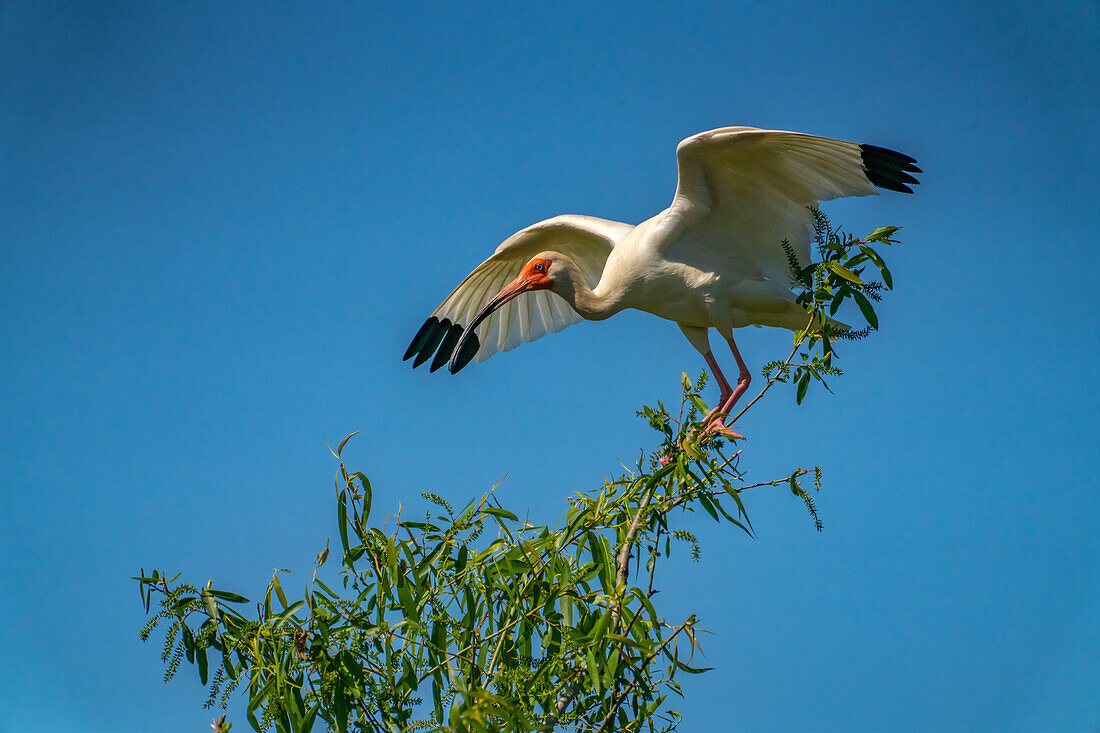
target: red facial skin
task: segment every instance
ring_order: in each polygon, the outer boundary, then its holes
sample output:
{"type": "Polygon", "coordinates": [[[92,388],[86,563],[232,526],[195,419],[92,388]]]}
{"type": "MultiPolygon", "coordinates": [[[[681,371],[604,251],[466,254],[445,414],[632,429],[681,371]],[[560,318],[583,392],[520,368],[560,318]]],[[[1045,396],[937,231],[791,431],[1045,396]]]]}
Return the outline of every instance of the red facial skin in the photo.
{"type": "Polygon", "coordinates": [[[551,263],[549,260],[538,258],[530,261],[521,271],[516,280],[524,282],[526,286],[525,290],[535,290],[548,289],[552,286],[553,281],[549,274],[551,263]]]}
{"type": "MultiPolygon", "coordinates": [[[[489,301],[466,327],[460,340],[452,353],[456,355],[463,354],[466,345],[480,324],[496,310],[512,299],[526,292],[537,290],[551,289],[555,281],[549,276],[552,261],[541,258],[536,258],[527,263],[516,278],[506,286],[489,301]]],[[[469,354],[460,362],[459,370],[473,357],[469,354]]],[[[450,373],[456,373],[455,362],[456,357],[452,356],[450,373]]]]}
{"type": "Polygon", "coordinates": [[[549,260],[539,258],[531,261],[522,269],[519,275],[483,307],[466,329],[466,333],[473,333],[479,324],[493,312],[512,299],[526,292],[552,288],[553,280],[548,274],[551,264],[549,260]]]}

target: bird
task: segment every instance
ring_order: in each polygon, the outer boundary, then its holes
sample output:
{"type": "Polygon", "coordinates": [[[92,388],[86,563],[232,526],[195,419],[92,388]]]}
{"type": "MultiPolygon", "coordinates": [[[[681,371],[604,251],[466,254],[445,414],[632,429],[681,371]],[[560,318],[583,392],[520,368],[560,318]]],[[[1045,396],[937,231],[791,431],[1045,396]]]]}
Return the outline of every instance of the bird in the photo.
{"type": "Polygon", "coordinates": [[[719,401],[703,422],[705,429],[734,435],[722,421],[751,383],[750,372],[734,340],[734,329],[752,325],[800,330],[807,327],[807,316],[792,290],[794,283],[784,241],[800,262],[809,264],[815,209],[820,202],[845,197],[875,195],[879,189],[912,194],[918,169],[915,158],[886,148],[794,132],[741,126],[715,129],[685,138],[677,147],[678,182],[670,207],[637,225],[580,215],[559,215],[534,224],[510,236],[451,292],[419,329],[403,356],[417,367],[430,359],[432,373],[447,363],[450,374],[585,319],[598,322],[631,307],[677,323],[689,343],[702,355],[720,389],[719,401]],[[708,339],[712,328],[727,342],[739,371],[736,387],[730,385],[713,354],[708,339]]]}

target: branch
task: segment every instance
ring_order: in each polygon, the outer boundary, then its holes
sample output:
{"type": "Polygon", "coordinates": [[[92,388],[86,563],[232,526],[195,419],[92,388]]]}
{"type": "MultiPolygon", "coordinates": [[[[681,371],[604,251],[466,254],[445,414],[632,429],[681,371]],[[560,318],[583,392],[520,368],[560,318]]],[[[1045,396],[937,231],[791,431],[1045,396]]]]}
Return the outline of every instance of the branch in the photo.
{"type": "MultiPolygon", "coordinates": [[[[743,416],[745,412],[753,406],[770,388],[778,380],[778,376],[782,370],[776,370],[775,374],[769,378],[767,382],[760,392],[747,404],[743,407],[740,411],[730,422],[735,423],[743,416]]],[[[812,315],[806,327],[803,331],[803,337],[796,342],[789,356],[785,359],[784,364],[787,368],[790,366],[798,352],[804,343],[806,338],[806,333],[813,323],[813,317],[812,315]]]]}
{"type": "MultiPolygon", "coordinates": [[[[624,690],[613,703],[607,715],[601,723],[596,733],[602,733],[609,730],[609,726],[613,720],[615,714],[630,693],[639,685],[636,680],[624,690]]],[[[647,655],[641,665],[643,669],[675,639],[678,634],[690,625],[694,625],[695,615],[693,614],[670,635],[665,640],[660,646],[647,655]]]]}
{"type": "MultiPolygon", "coordinates": [[[[554,708],[554,712],[550,713],[546,718],[544,727],[539,730],[543,733],[547,733],[554,730],[557,723],[561,716],[568,707],[579,692],[579,686],[575,683],[570,683],[568,689],[565,694],[560,697],[555,704],[554,708]]],[[[568,679],[577,675],[577,670],[573,670],[568,679]]]]}
{"type": "Polygon", "coordinates": [[[655,480],[647,489],[639,506],[638,511],[630,525],[616,560],[617,571],[616,588],[625,584],[628,578],[629,570],[629,562],[631,555],[631,550],[634,540],[639,529],[646,509],[649,504],[656,489],[657,484],[655,480]]]}
{"type": "MultiPolygon", "coordinates": [[[[786,477],[771,481],[767,481],[735,488],[731,492],[738,493],[749,489],[767,486],[778,486],[781,482],[788,481],[790,477],[786,477]]],[[[667,511],[672,509],[699,495],[686,492],[678,495],[676,499],[660,511],[667,511]]],[[[707,496],[722,495],[731,493],[730,491],[722,490],[707,492],[707,496]]],[[[809,473],[809,469],[799,469],[793,476],[796,478],[809,473]]]]}

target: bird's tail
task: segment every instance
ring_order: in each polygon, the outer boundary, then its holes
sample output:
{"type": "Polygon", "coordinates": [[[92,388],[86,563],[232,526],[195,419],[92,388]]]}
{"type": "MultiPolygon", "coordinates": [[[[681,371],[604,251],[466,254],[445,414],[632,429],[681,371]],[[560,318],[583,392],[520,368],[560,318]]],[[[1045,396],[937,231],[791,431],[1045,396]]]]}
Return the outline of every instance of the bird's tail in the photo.
{"type": "MultiPolygon", "coordinates": [[[[792,303],[790,308],[778,319],[774,322],[764,324],[783,327],[796,332],[806,329],[811,333],[820,333],[822,329],[822,319],[820,315],[815,316],[812,325],[808,314],[802,307],[792,303]]],[[[830,337],[852,330],[852,326],[827,316],[824,319],[824,327],[830,337]]]]}

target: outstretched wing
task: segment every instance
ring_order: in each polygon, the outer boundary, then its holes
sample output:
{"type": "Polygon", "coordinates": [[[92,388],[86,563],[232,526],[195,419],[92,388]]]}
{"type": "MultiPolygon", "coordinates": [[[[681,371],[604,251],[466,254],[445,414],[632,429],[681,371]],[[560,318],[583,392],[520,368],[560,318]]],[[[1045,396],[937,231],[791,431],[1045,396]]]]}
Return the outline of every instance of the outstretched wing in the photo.
{"type": "Polygon", "coordinates": [[[663,230],[661,240],[673,248],[678,241],[706,247],[729,258],[738,271],[749,277],[789,280],[789,264],[780,243],[786,239],[803,266],[810,264],[810,243],[814,224],[810,207],[835,198],[877,194],[876,187],[912,194],[910,185],[918,182],[910,173],[920,173],[912,157],[883,148],[792,132],[762,130],[749,127],[728,127],[698,134],[682,141],[677,148],[679,180],[674,202],[657,225],[663,230]]]}
{"type": "MultiPolygon", "coordinates": [[[[553,250],[569,255],[579,266],[589,287],[594,288],[600,279],[607,257],[616,242],[632,229],[632,225],[579,215],[563,215],[537,223],[514,234],[498,247],[495,253],[465,278],[434,312],[417,333],[404,356],[405,360],[415,357],[414,368],[435,355],[429,370],[434,371],[447,363],[464,330],[486,303],[518,275],[525,264],[538,252],[553,250]]],[[[533,341],[548,333],[556,332],[582,319],[563,299],[547,289],[522,294],[500,308],[478,326],[476,335],[479,345],[474,361],[481,362],[496,353],[510,350],[522,343],[533,341]]]]}

